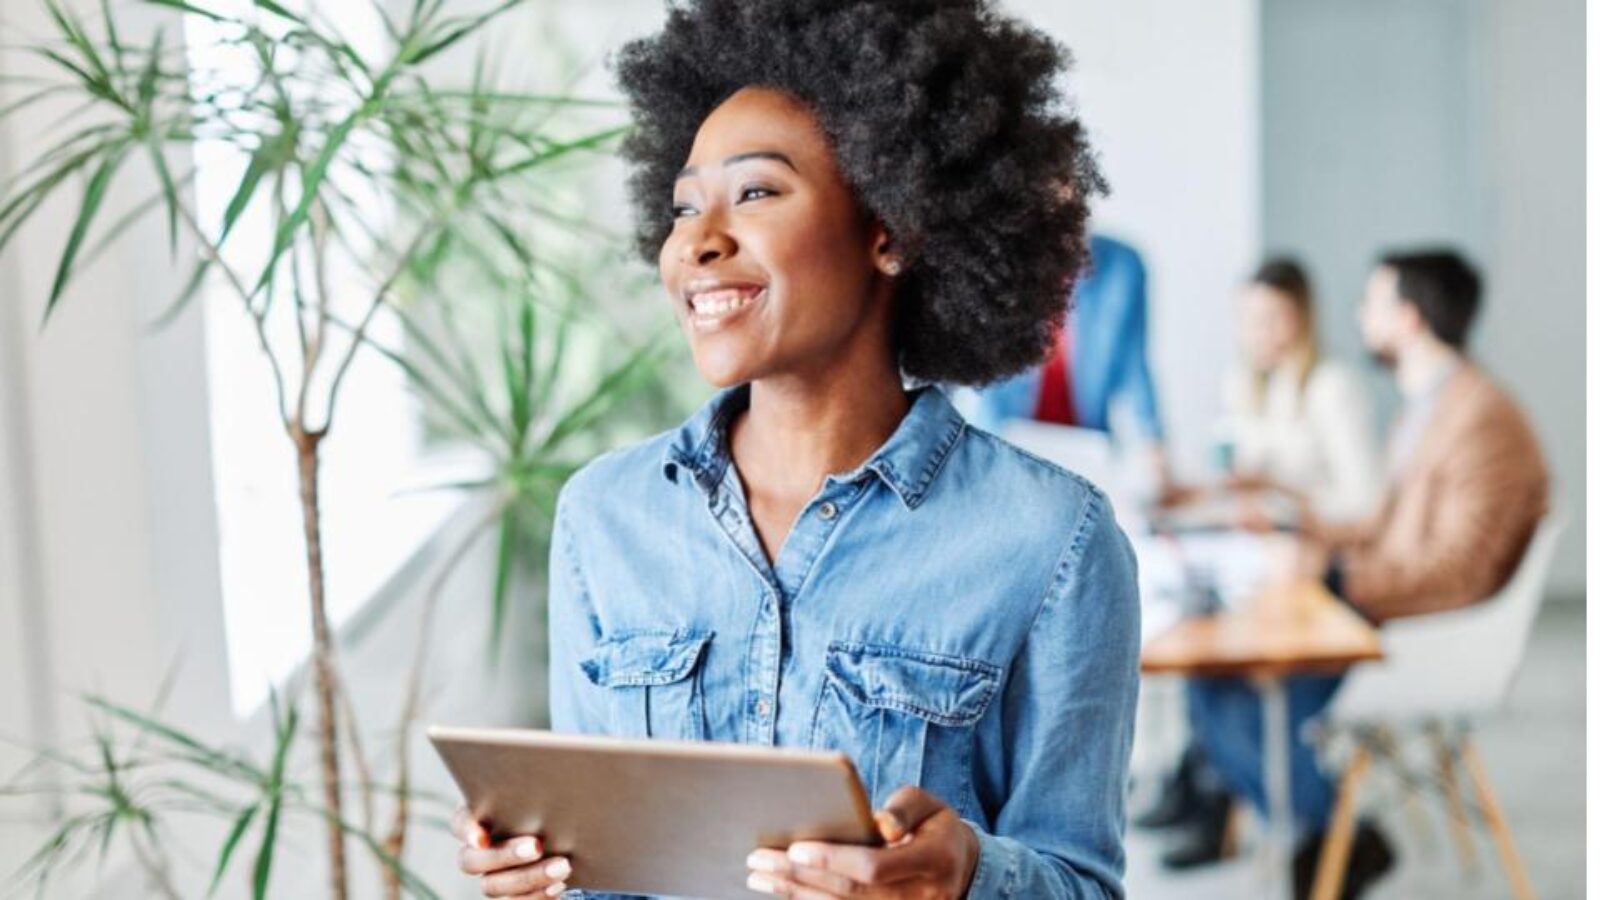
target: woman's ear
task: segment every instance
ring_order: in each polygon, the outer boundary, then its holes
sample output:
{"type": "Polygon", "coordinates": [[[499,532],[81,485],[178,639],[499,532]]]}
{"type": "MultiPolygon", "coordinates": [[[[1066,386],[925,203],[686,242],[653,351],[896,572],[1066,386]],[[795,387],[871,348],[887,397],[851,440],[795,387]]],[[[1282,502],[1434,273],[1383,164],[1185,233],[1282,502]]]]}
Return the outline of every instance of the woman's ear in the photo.
{"type": "Polygon", "coordinates": [[[874,224],[871,237],[873,249],[872,254],[874,265],[881,273],[889,277],[897,277],[904,271],[905,263],[900,254],[898,249],[882,223],[874,224]]]}

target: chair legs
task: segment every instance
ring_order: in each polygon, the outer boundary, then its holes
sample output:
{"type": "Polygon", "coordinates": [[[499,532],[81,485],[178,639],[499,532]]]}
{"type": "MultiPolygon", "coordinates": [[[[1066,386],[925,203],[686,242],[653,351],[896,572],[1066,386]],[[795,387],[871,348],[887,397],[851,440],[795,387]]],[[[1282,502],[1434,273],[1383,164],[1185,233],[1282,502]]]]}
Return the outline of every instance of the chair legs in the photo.
{"type": "Polygon", "coordinates": [[[1455,764],[1456,752],[1443,732],[1435,730],[1433,737],[1435,745],[1440,782],[1446,799],[1450,829],[1461,855],[1463,867],[1470,873],[1476,871],[1476,851],[1470,828],[1470,823],[1462,799],[1455,764]]]}
{"type": "Polygon", "coordinates": [[[1459,746],[1459,752],[1511,883],[1513,897],[1517,900],[1533,900],[1534,893],[1515,846],[1511,832],[1490,786],[1482,763],[1469,737],[1462,737],[1459,746]]]}
{"type": "Polygon", "coordinates": [[[1355,828],[1357,800],[1360,785],[1366,774],[1371,758],[1368,749],[1363,745],[1358,745],[1342,779],[1331,824],[1321,850],[1312,893],[1312,900],[1334,900],[1341,894],[1355,828]]]}

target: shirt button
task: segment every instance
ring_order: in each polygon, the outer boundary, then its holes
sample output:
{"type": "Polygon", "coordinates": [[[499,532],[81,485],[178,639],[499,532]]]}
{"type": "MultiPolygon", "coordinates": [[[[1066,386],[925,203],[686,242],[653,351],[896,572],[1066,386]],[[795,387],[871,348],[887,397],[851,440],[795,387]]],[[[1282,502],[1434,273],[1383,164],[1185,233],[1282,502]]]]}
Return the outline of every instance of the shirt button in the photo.
{"type": "Polygon", "coordinates": [[[758,701],[756,708],[759,715],[764,718],[769,714],[771,708],[769,702],[763,698],[762,700],[758,701]]]}
{"type": "Polygon", "coordinates": [[[838,511],[835,504],[830,501],[822,504],[818,509],[818,513],[823,520],[831,521],[836,516],[838,511]]]}

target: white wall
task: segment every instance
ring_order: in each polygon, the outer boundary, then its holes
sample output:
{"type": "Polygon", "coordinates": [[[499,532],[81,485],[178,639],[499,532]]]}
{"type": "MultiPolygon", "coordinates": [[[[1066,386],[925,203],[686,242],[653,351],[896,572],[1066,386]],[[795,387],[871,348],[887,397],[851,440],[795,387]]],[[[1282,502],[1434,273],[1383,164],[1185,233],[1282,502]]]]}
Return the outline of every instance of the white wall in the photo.
{"type": "Polygon", "coordinates": [[[1009,0],[1002,5],[1048,32],[1075,53],[1076,67],[1067,79],[1113,192],[1097,206],[1094,227],[1133,243],[1144,255],[1149,277],[1151,324],[1150,347],[1163,413],[1177,463],[1192,472],[1203,466],[1207,439],[1220,409],[1220,391],[1215,374],[1235,353],[1230,297],[1259,252],[1259,196],[1258,11],[1254,0],[1118,0],[1009,0]]]}

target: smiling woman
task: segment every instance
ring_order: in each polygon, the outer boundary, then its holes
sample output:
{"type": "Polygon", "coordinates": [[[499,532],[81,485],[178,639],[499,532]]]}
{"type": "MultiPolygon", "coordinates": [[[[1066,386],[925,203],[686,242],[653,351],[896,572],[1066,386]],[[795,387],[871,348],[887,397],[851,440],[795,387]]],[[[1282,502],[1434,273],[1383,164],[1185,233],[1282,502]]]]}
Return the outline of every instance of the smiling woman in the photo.
{"type": "MultiPolygon", "coordinates": [[[[1066,51],[978,0],[701,0],[673,8],[663,32],[624,48],[618,70],[639,125],[628,143],[642,255],[655,262],[703,378],[723,390],[681,428],[597,459],[567,483],[557,513],[551,560],[551,714],[559,731],[837,749],[851,755],[878,809],[889,846],[879,850],[802,841],[784,851],[751,849],[751,888],[801,897],[1121,896],[1124,791],[1136,696],[1138,605],[1132,556],[1104,497],[1085,481],[967,425],[933,382],[984,383],[1038,362],[1060,325],[1062,296],[1083,265],[1086,201],[1101,187],[1080,127],[1054,89],[1066,51]]],[[[463,866],[490,896],[560,895],[582,859],[540,858],[541,844],[524,836],[491,847],[481,826],[458,816],[463,866]]]]}

